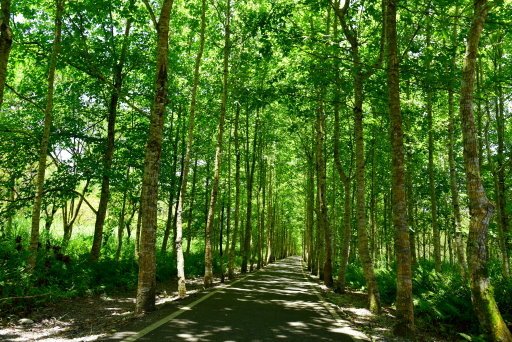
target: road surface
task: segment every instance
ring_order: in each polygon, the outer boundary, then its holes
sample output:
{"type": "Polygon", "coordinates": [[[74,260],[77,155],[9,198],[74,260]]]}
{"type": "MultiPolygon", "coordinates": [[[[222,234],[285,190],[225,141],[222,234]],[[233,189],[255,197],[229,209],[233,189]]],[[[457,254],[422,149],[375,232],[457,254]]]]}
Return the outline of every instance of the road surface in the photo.
{"type": "Polygon", "coordinates": [[[310,281],[303,273],[300,257],[291,257],[266,266],[266,268],[225,286],[215,289],[191,303],[184,302],[182,308],[165,317],[161,317],[138,331],[126,331],[117,333],[112,340],[137,341],[238,341],[242,342],[277,341],[359,341],[366,340],[364,335],[350,328],[348,323],[339,319],[332,305],[324,302],[317,292],[318,285],[310,281]]]}

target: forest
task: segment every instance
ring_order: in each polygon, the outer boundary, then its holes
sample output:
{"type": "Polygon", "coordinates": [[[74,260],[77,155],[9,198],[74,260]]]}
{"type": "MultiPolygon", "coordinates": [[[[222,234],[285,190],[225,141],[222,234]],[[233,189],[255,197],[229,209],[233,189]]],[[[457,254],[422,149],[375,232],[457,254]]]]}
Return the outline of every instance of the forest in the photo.
{"type": "Polygon", "coordinates": [[[118,291],[136,292],[135,314],[154,312],[158,283],[174,282],[180,298],[186,297],[190,277],[201,277],[204,288],[254,271],[286,256],[301,255],[308,272],[324,284],[329,296],[344,296],[354,291],[365,292],[366,307],[376,316],[391,308],[394,314],[392,334],[408,340],[421,339],[422,331],[433,330],[451,340],[512,341],[512,282],[510,261],[512,252],[512,124],[512,0],[326,0],[182,0],[0,0],[0,313],[28,312],[50,302],[118,291]]]}

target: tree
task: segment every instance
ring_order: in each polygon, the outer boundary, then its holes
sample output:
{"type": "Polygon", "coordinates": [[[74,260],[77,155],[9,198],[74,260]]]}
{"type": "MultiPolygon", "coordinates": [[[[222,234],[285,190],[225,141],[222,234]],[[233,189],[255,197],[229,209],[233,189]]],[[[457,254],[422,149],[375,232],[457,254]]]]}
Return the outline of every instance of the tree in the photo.
{"type": "MultiPolygon", "coordinates": [[[[100,255],[101,244],[103,235],[103,228],[106,216],[110,191],[110,183],[112,164],[115,146],[115,129],[119,100],[123,84],[124,72],[124,68],[128,51],[129,43],[129,37],[133,19],[130,15],[126,21],[121,51],[119,57],[114,62],[112,67],[113,73],[113,78],[112,87],[108,109],[108,115],[107,120],[108,124],[106,141],[102,164],[103,168],[99,205],[97,210],[93,242],[91,250],[91,260],[97,261],[100,255]]],[[[130,0],[130,7],[133,7],[134,0],[130,0]]]]}
{"type": "MultiPolygon", "coordinates": [[[[380,312],[380,296],[373,268],[373,262],[368,245],[368,239],[366,215],[365,162],[364,150],[363,121],[364,83],[366,79],[372,75],[373,71],[365,73],[362,69],[362,63],[359,48],[358,32],[348,25],[346,19],[347,12],[351,2],[346,0],[340,9],[340,3],[334,4],[335,11],[341,23],[344,34],[350,45],[353,69],[354,107],[353,111],[354,119],[355,156],[356,166],[355,176],[356,186],[356,204],[358,240],[358,248],[362,260],[365,277],[368,289],[368,304],[371,312],[380,312]]],[[[382,46],[376,64],[378,67],[382,59],[382,46]]]]}
{"type": "Polygon", "coordinates": [[[390,137],[392,149],[392,217],[395,230],[395,238],[397,265],[397,297],[396,301],[397,311],[397,321],[394,329],[395,335],[413,338],[415,330],[413,309],[412,286],[411,255],[410,251],[409,232],[407,221],[405,185],[404,168],[405,170],[401,107],[400,106],[399,71],[399,63],[397,47],[397,24],[396,19],[399,0],[387,0],[386,11],[387,67],[388,102],[390,122],[390,137]]]}
{"type": "Polygon", "coordinates": [[[213,283],[212,252],[211,245],[211,236],[213,228],[216,204],[218,192],[221,167],[224,129],[228,94],[228,87],[230,44],[231,0],[227,0],[226,3],[224,29],[223,73],[222,84],[221,105],[218,126],[216,147],[215,151],[214,172],[212,187],[208,209],[207,219],[205,233],[205,265],[204,286],[211,287],[213,283]]]}
{"type": "Polygon", "coordinates": [[[40,144],[37,175],[36,182],[36,190],[32,210],[30,249],[29,268],[33,269],[36,265],[39,241],[39,232],[41,209],[46,169],[46,162],[49,150],[51,129],[53,117],[53,107],[55,87],[55,75],[58,58],[61,46],[62,24],[62,18],[64,10],[64,0],[55,0],[55,7],[56,5],[54,36],[52,51],[49,60],[49,66],[47,84],[46,105],[44,111],[44,118],[43,133],[40,144]]]}
{"type": "Polygon", "coordinates": [[[324,150],[325,130],[325,115],[323,105],[323,100],[320,99],[319,102],[316,115],[316,149],[315,153],[316,157],[317,197],[319,210],[318,213],[318,229],[323,231],[325,243],[325,257],[324,264],[319,266],[323,267],[323,278],[324,284],[328,287],[333,287],[332,268],[332,247],[331,243],[332,235],[330,224],[328,218],[326,198],[326,174],[323,148],[324,150]]]}
{"type": "Polygon", "coordinates": [[[169,25],[173,0],[163,0],[158,23],[151,7],[147,1],[145,2],[157,32],[156,63],[155,92],[151,114],[149,131],[145,154],[141,198],[141,225],[139,259],[139,268],[136,303],[136,310],[138,314],[155,310],[156,267],[155,246],[156,240],[157,218],[158,183],[162,144],[165,107],[167,102],[169,31],[169,25]]]}
{"type": "Polygon", "coordinates": [[[473,15],[470,29],[467,38],[466,51],[462,73],[460,96],[460,117],[462,128],[464,159],[470,214],[469,235],[467,245],[467,255],[470,277],[470,283],[473,305],[482,328],[492,341],[512,341],[512,336],[499,311],[493,295],[493,290],[489,280],[487,266],[487,242],[488,226],[494,210],[493,206],[487,198],[486,193],[481,180],[478,149],[473,108],[473,93],[474,89],[476,64],[479,42],[490,6],[486,0],[474,0],[473,7],[473,15]]]}
{"type": "MultiPolygon", "coordinates": [[[[190,167],[190,163],[191,153],[194,136],[194,130],[196,103],[197,91],[199,83],[201,61],[204,48],[206,21],[206,0],[202,0],[201,13],[201,22],[199,44],[199,48],[195,62],[193,81],[191,93],[191,97],[187,135],[187,141],[182,173],[182,180],[176,213],[177,217],[177,232],[176,241],[178,276],[178,292],[180,297],[185,296],[186,292],[185,277],[183,251],[182,244],[183,220],[183,204],[185,199],[187,189],[188,175],[190,167]]],[[[190,224],[187,229],[191,229],[190,224]]]]}

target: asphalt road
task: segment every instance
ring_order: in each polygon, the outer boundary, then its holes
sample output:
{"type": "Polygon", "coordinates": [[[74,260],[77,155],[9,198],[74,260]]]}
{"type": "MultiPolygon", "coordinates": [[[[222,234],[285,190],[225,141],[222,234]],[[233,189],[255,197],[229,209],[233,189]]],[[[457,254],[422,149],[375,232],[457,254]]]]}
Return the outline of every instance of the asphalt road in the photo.
{"type": "Polygon", "coordinates": [[[160,319],[138,332],[125,332],[121,335],[125,341],[238,341],[242,342],[251,341],[345,341],[364,340],[364,336],[350,328],[347,323],[340,320],[333,308],[321,300],[315,289],[318,285],[314,284],[305,277],[299,257],[291,257],[270,265],[265,268],[227,286],[213,291],[191,303],[184,305],[179,311],[160,319]]]}

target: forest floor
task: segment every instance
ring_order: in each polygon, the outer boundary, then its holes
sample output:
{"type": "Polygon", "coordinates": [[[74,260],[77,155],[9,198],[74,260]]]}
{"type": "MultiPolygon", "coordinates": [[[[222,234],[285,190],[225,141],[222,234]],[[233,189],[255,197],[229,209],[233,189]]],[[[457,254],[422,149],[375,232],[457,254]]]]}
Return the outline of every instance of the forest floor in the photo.
{"type": "MultiPolygon", "coordinates": [[[[114,295],[97,295],[81,298],[67,299],[38,308],[24,315],[4,315],[0,312],[0,341],[87,341],[102,340],[115,333],[124,326],[129,325],[139,318],[134,315],[135,293],[131,291],[114,295]]],[[[349,292],[340,296],[325,288],[319,288],[325,298],[336,305],[341,319],[351,322],[354,329],[364,332],[373,341],[397,341],[392,334],[391,328],[394,322],[394,312],[392,308],[384,307],[382,315],[372,315],[366,308],[366,297],[364,293],[356,292],[349,292]]],[[[177,282],[173,281],[158,285],[157,308],[163,312],[175,310],[175,305],[179,300],[177,296],[177,282]]],[[[454,336],[441,335],[432,328],[420,326],[418,328],[418,341],[454,341],[454,336]]],[[[199,295],[203,288],[202,278],[188,279],[187,286],[188,294],[194,297],[199,295]]],[[[220,279],[215,279],[215,285],[220,285],[220,279]]],[[[316,278],[317,285],[321,286],[316,278]]]]}
{"type": "MultiPolygon", "coordinates": [[[[394,308],[385,306],[382,307],[382,313],[379,315],[372,314],[367,308],[367,295],[361,292],[348,290],[344,295],[334,293],[322,285],[323,292],[323,296],[330,302],[336,305],[340,318],[351,323],[354,328],[364,333],[373,341],[401,341],[393,335],[392,329],[396,321],[394,308]]],[[[439,329],[434,328],[431,324],[427,324],[420,321],[416,321],[417,337],[417,342],[431,342],[466,341],[459,336],[453,334],[456,332],[449,333],[440,331],[439,329]]]]}
{"type": "MultiPolygon", "coordinates": [[[[115,333],[118,328],[136,319],[134,312],[135,302],[135,290],[111,295],[93,295],[81,298],[66,299],[53,303],[49,303],[43,307],[38,307],[29,313],[23,313],[5,315],[0,312],[0,341],[88,341],[101,340],[110,334],[115,333]]],[[[157,290],[157,310],[169,304],[179,300],[177,293],[177,279],[163,283],[159,283],[157,290]]],[[[203,277],[187,279],[187,292],[189,296],[196,296],[203,288],[203,277]]],[[[215,279],[214,285],[220,284],[220,279],[215,279]]]]}

